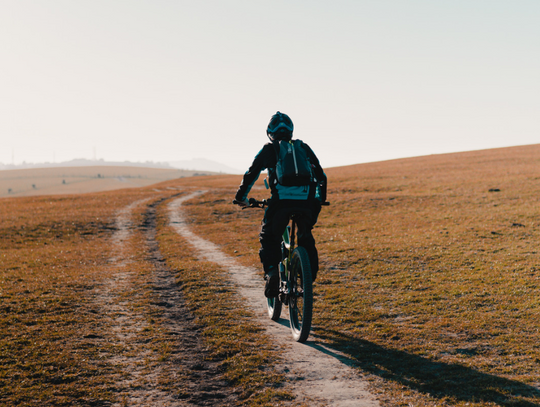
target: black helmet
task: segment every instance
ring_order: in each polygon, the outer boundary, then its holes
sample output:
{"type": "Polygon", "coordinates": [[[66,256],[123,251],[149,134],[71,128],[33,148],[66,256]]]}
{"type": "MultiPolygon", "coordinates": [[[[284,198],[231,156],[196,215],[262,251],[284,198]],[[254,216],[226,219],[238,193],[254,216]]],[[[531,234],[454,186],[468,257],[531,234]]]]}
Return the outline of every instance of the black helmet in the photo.
{"type": "Polygon", "coordinates": [[[285,114],[278,111],[275,115],[273,115],[267,128],[267,135],[271,141],[280,140],[290,140],[292,137],[292,133],[294,128],[293,123],[289,116],[285,114]]]}

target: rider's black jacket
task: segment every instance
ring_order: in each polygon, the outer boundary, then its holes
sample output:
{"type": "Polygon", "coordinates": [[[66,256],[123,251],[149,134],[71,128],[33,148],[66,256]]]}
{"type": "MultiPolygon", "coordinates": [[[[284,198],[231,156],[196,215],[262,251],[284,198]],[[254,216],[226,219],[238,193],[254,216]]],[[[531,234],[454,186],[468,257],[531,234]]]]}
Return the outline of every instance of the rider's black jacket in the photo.
{"type": "MultiPolygon", "coordinates": [[[[272,143],[266,143],[257,155],[249,169],[244,175],[242,182],[236,194],[235,199],[239,201],[245,201],[252,187],[257,180],[264,169],[268,169],[272,199],[284,199],[278,191],[275,180],[275,170],[277,163],[277,154],[275,145],[272,143]]],[[[312,171],[315,178],[314,184],[311,188],[316,188],[316,196],[322,202],[326,202],[327,186],[327,178],[320,164],[318,159],[311,149],[307,144],[302,143],[312,166],[312,171]]],[[[284,187],[280,186],[282,192],[284,187]]]]}

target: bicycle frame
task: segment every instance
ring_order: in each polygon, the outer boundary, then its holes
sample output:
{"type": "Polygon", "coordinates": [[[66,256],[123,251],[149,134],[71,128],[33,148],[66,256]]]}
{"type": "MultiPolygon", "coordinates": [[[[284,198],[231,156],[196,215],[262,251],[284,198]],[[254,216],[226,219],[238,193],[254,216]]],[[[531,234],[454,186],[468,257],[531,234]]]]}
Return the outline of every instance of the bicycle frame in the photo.
{"type": "Polygon", "coordinates": [[[280,290],[279,298],[282,303],[287,304],[290,291],[289,267],[291,263],[293,252],[295,248],[296,228],[296,222],[294,214],[291,218],[291,224],[287,226],[282,235],[282,260],[280,264],[280,278],[282,286],[280,290]]]}

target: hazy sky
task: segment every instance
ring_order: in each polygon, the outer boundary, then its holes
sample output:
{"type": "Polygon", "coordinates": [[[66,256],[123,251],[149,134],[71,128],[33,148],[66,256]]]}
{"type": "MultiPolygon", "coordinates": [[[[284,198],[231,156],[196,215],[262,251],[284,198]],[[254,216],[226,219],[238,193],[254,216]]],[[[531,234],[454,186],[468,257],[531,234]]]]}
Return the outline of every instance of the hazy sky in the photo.
{"type": "Polygon", "coordinates": [[[410,156],[540,143],[540,0],[331,0],[242,0],[147,0],[0,0],[0,163],[58,161],[96,157],[111,161],[171,161],[202,157],[245,170],[266,140],[265,128],[272,114],[279,110],[290,115],[295,125],[295,136],[310,144],[326,167],[410,156]]]}

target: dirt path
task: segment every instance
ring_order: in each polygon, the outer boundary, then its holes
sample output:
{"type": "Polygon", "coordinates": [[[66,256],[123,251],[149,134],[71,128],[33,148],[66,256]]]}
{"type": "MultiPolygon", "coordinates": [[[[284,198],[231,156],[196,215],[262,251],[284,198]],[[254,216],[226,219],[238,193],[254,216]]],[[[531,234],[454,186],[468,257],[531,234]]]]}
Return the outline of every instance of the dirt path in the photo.
{"type": "Polygon", "coordinates": [[[169,216],[171,224],[179,234],[186,238],[197,251],[200,258],[205,260],[214,262],[228,269],[240,289],[241,294],[246,298],[248,303],[259,318],[261,325],[265,327],[268,333],[281,344],[285,344],[285,356],[286,362],[282,368],[287,375],[289,383],[293,383],[293,390],[296,394],[298,401],[311,401],[309,405],[314,405],[313,401],[322,406],[329,405],[343,407],[349,406],[362,407],[380,405],[375,397],[368,392],[365,380],[360,376],[358,372],[347,365],[345,356],[317,341],[309,340],[304,344],[300,344],[293,341],[287,320],[282,319],[277,323],[271,321],[268,317],[266,311],[266,302],[262,294],[264,283],[259,271],[252,268],[241,266],[232,258],[221,252],[216,245],[194,234],[188,227],[181,207],[182,203],[205,192],[199,191],[176,199],[169,203],[169,216]]]}
{"type": "Polygon", "coordinates": [[[110,276],[98,289],[94,299],[101,309],[107,324],[113,328],[107,336],[97,337],[96,341],[112,340],[122,351],[108,356],[109,360],[123,372],[117,380],[120,402],[117,406],[229,406],[236,405],[236,396],[223,380],[216,364],[204,358],[207,352],[200,338],[198,327],[192,322],[194,318],[184,305],[184,300],[171,271],[165,265],[156,241],[156,222],[155,209],[160,201],[147,206],[143,225],[134,225],[131,219],[132,213],[135,208],[146,203],[148,199],[135,202],[118,212],[116,219],[116,231],[113,236],[114,255],[111,259],[110,276]],[[161,323],[166,329],[166,337],[160,338],[161,342],[173,348],[170,356],[164,361],[144,334],[144,330],[153,329],[149,326],[147,313],[131,306],[140,294],[141,286],[150,291],[151,302],[147,306],[150,313],[159,314],[161,323]],[[132,270],[135,261],[132,257],[127,246],[135,230],[143,232],[146,240],[146,261],[150,264],[151,272],[144,280],[132,270]]]}
{"type": "Polygon", "coordinates": [[[101,309],[107,323],[112,327],[111,332],[116,344],[129,351],[109,356],[110,361],[116,366],[120,367],[123,374],[118,380],[119,387],[126,390],[120,390],[121,405],[146,405],[153,402],[163,406],[178,405],[170,396],[157,388],[158,372],[149,372],[144,369],[146,359],[151,357],[150,351],[138,347],[135,339],[140,332],[147,327],[144,316],[133,313],[126,298],[124,298],[125,293],[132,291],[133,276],[129,266],[134,262],[129,255],[126,245],[131,236],[133,225],[131,221],[131,213],[136,207],[145,203],[149,199],[145,199],[134,202],[117,213],[115,222],[116,230],[112,238],[114,254],[110,261],[110,268],[111,276],[100,287],[94,299],[101,309]]]}

